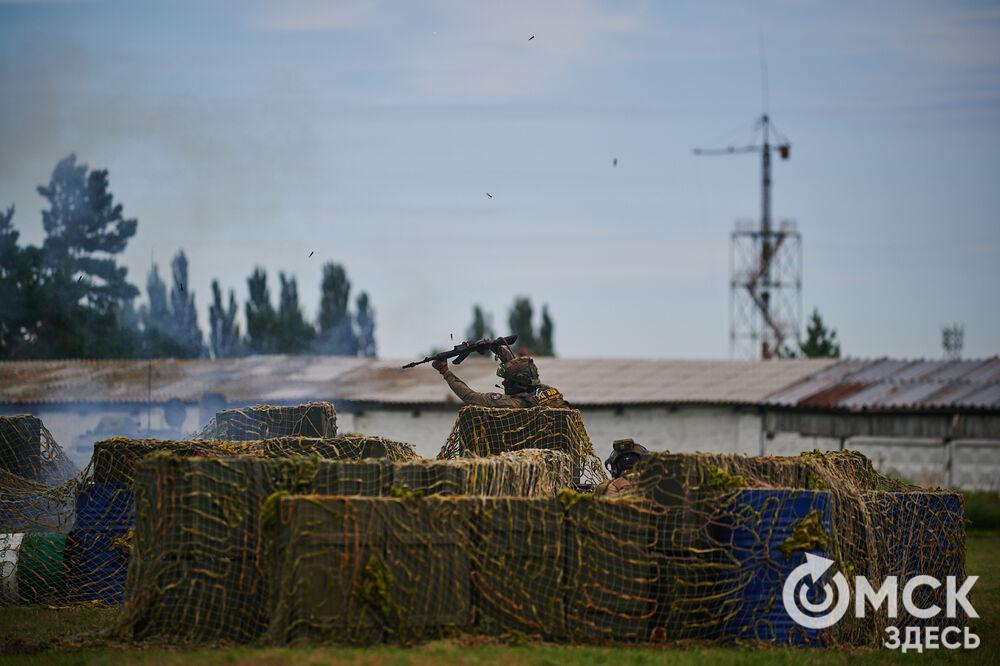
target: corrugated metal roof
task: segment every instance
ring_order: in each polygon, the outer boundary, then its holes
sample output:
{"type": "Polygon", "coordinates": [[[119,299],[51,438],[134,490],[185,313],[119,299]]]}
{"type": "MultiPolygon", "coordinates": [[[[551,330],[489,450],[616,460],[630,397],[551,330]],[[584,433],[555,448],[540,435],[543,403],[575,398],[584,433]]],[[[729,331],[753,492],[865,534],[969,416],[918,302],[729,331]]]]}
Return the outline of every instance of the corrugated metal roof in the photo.
{"type": "Polygon", "coordinates": [[[882,359],[873,360],[847,359],[828,369],[816,373],[768,397],[765,402],[773,405],[866,410],[949,408],[1000,409],[1000,356],[986,359],[945,361],[882,359]]]}
{"type": "MultiPolygon", "coordinates": [[[[954,408],[1000,409],[1000,356],[982,360],[944,361],[877,359],[750,361],[541,358],[537,360],[543,382],[558,387],[573,405],[601,405],[711,403],[754,404],[859,410],[954,408]]],[[[430,365],[402,371],[402,361],[362,359],[349,357],[272,355],[216,360],[40,361],[0,362],[0,403],[73,402],[145,402],[150,378],[152,399],[159,403],[175,397],[192,403],[208,392],[221,393],[229,403],[273,402],[284,403],[312,400],[347,400],[393,404],[457,404],[457,399],[430,365]]],[[[454,370],[476,391],[497,391],[496,364],[488,358],[471,358],[454,370]]]]}
{"type": "MultiPolygon", "coordinates": [[[[199,400],[205,392],[222,393],[230,403],[257,402],[283,403],[310,400],[349,400],[396,404],[456,404],[457,399],[437,373],[427,365],[408,370],[399,369],[405,361],[360,359],[351,357],[274,355],[215,360],[45,361],[0,362],[0,403],[72,402],[146,402],[147,382],[151,380],[153,401],[162,402],[175,397],[189,402],[199,400]]],[[[732,361],[720,360],[571,359],[543,358],[537,360],[543,382],[558,387],[571,403],[579,405],[701,403],[757,404],[769,395],[836,364],[835,360],[732,361]]],[[[454,371],[475,390],[491,393],[498,381],[495,362],[487,358],[470,358],[454,371]]]]}

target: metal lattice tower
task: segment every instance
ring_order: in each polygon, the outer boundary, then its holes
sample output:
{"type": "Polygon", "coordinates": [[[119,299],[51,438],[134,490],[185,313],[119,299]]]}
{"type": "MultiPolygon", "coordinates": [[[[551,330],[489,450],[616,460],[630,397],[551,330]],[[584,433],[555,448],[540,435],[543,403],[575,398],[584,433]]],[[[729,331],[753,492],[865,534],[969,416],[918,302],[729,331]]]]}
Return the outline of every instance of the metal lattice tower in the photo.
{"type": "Polygon", "coordinates": [[[776,150],[782,159],[790,157],[790,143],[774,129],[765,111],[755,125],[762,135],[762,144],[711,150],[695,149],[695,155],[726,155],[759,152],[762,158],[761,211],[760,227],[755,230],[753,222],[738,221],[731,235],[730,258],[730,357],[772,359],[784,345],[799,338],[801,327],[801,286],[802,266],[801,237],[793,221],[783,221],[776,231],[771,221],[771,152],[776,150]],[[772,132],[777,143],[771,144],[772,132]]]}
{"type": "Polygon", "coordinates": [[[801,329],[802,311],[801,287],[802,277],[802,241],[793,221],[782,221],[777,231],[754,230],[752,221],[737,221],[730,242],[730,358],[771,358],[786,344],[798,341],[801,329]]]}
{"type": "Polygon", "coordinates": [[[964,344],[964,326],[956,323],[951,326],[942,327],[942,345],[945,359],[950,360],[960,360],[964,344]]]}

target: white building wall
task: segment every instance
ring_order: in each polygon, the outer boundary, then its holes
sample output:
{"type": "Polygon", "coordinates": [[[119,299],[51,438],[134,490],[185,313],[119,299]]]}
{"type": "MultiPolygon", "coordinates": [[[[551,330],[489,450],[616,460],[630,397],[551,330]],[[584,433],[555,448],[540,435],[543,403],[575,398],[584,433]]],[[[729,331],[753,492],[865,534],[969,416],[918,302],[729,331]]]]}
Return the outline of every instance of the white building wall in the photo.
{"type": "Polygon", "coordinates": [[[418,455],[425,458],[436,458],[454,426],[458,410],[426,409],[419,410],[400,408],[368,410],[358,413],[338,412],[337,417],[339,434],[355,433],[379,436],[413,444],[418,455]]]}
{"type": "MultiPolygon", "coordinates": [[[[588,408],[580,411],[597,456],[602,461],[610,455],[614,439],[631,438],[654,451],[732,453],[751,455],[793,455],[816,449],[823,451],[839,449],[840,441],[835,438],[803,437],[793,433],[778,433],[762,442],[760,417],[754,410],[722,406],[634,406],[622,408],[588,408]]],[[[924,485],[1000,489],[1000,442],[955,442],[949,445],[934,441],[871,440],[858,438],[846,441],[845,448],[857,450],[869,457],[877,470],[924,485]]],[[[419,456],[435,458],[455,425],[458,409],[419,409],[398,407],[338,412],[338,430],[386,437],[413,444],[419,456]]],[[[40,405],[30,409],[14,405],[2,410],[3,416],[29,412],[39,417],[78,468],[88,464],[94,442],[80,436],[95,429],[103,416],[130,417],[140,425],[139,436],[148,428],[146,407],[106,405],[99,408],[70,405],[40,405]]],[[[198,432],[204,425],[198,405],[189,405],[183,427],[170,437],[183,438],[198,432]]],[[[149,413],[153,435],[161,438],[169,429],[164,418],[163,405],[154,405],[149,413]]]]}

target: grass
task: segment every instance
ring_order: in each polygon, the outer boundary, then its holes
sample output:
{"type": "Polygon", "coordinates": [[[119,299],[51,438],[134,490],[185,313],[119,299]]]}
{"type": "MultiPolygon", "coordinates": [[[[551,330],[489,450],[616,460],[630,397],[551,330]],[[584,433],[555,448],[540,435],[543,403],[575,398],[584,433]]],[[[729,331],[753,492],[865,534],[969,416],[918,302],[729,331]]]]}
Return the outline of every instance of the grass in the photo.
{"type": "Polygon", "coordinates": [[[964,515],[972,530],[1000,530],[1000,493],[993,491],[964,491],[964,515]]]}
{"type": "Polygon", "coordinates": [[[120,610],[116,607],[78,607],[57,609],[10,607],[0,608],[0,664],[64,665],[93,664],[119,665],[140,663],[157,665],[206,664],[247,664],[252,666],[342,664],[362,666],[405,666],[505,664],[517,666],[622,664],[628,666],[655,664],[691,665],[709,663],[748,665],[778,664],[799,665],[826,664],[851,666],[909,664],[914,662],[956,664],[1000,663],[1000,575],[990,575],[994,564],[1000,560],[1000,531],[973,531],[968,538],[967,573],[981,576],[969,596],[980,616],[973,629],[983,642],[975,651],[940,649],[919,654],[879,649],[796,649],[740,647],[657,646],[652,648],[630,647],[586,647],[543,644],[509,645],[478,639],[435,642],[410,648],[391,646],[368,648],[311,647],[244,647],[188,648],[135,647],[80,638],[114,624],[120,610]]]}

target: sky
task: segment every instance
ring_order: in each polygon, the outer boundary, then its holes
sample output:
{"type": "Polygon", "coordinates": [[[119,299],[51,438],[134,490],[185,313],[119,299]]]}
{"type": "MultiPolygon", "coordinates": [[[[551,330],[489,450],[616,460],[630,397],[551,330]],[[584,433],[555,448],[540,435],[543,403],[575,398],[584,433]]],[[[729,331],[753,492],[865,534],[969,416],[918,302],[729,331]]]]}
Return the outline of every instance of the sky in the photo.
{"type": "Polygon", "coordinates": [[[555,351],[562,357],[724,358],[729,357],[729,242],[735,219],[757,220],[760,212],[760,156],[695,157],[693,148],[749,144],[765,103],[776,128],[791,142],[791,160],[774,162],[772,216],[795,221],[802,236],[802,302],[805,316],[815,308],[836,332],[844,355],[854,357],[940,358],[942,325],[964,325],[966,358],[1000,354],[1000,2],[820,2],[486,1],[226,2],[0,2],[0,206],[16,205],[14,221],[24,243],[41,244],[43,199],[35,191],[70,152],[93,169],[109,169],[110,190],[139,227],[120,260],[143,293],[152,260],[164,276],[176,251],[185,250],[202,328],[205,332],[213,278],[243,302],[254,266],[264,266],[276,302],[279,270],[294,275],[307,317],[316,314],[323,263],[342,263],[355,289],[368,292],[375,311],[378,356],[407,359],[462,338],[477,303],[492,314],[497,334],[505,334],[506,311],[518,295],[547,306],[555,323],[555,351]]]}

